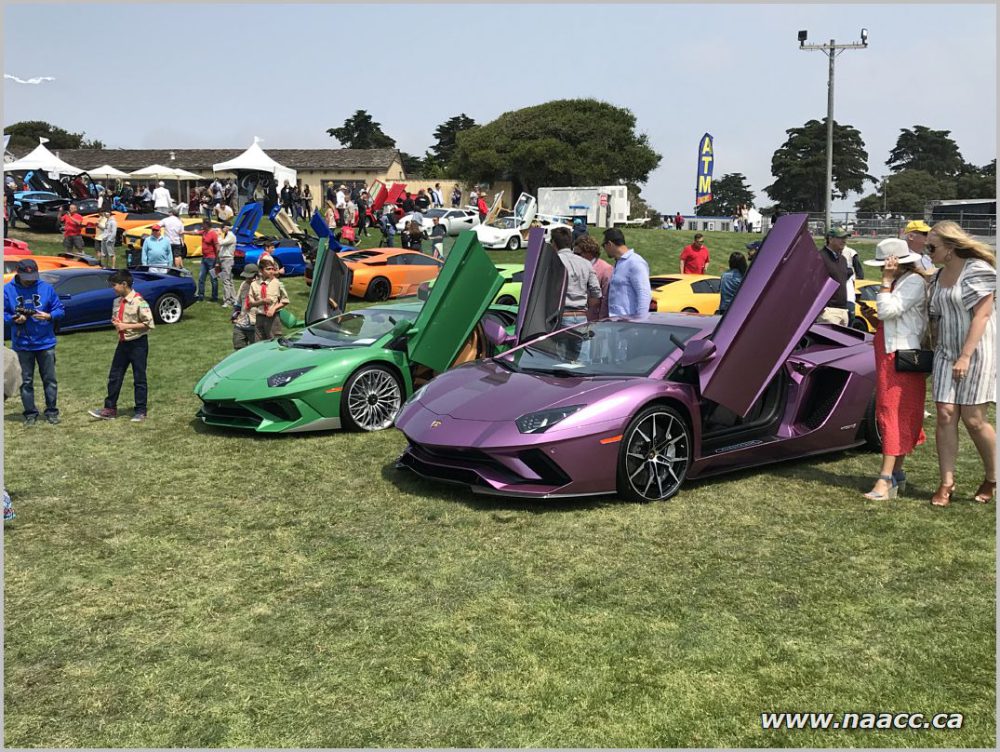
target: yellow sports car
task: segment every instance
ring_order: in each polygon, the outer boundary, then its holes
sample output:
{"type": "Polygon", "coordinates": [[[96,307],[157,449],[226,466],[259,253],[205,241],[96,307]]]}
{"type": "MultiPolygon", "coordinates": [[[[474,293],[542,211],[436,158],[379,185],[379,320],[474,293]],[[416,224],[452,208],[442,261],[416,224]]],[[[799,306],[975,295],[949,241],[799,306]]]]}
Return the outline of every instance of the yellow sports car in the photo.
{"type": "Polygon", "coordinates": [[[676,274],[650,276],[650,282],[652,289],[650,310],[662,312],[688,312],[706,314],[715,314],[720,305],[720,277],[710,275],[676,274]]]}
{"type": "MultiPolygon", "coordinates": [[[[152,222],[129,230],[124,235],[124,247],[136,250],[141,250],[143,242],[151,233],[151,227],[158,222],[152,222]]],[[[187,257],[201,257],[201,234],[184,235],[184,242],[187,248],[187,257]]],[[[185,232],[196,233],[201,233],[205,230],[206,221],[201,217],[181,217],[185,232]]],[[[208,223],[211,228],[219,228],[219,223],[213,221],[208,223]]],[[[255,237],[263,237],[262,233],[256,232],[255,237]]]]}
{"type": "Polygon", "coordinates": [[[869,333],[874,333],[875,329],[862,315],[861,306],[862,302],[866,303],[872,312],[872,318],[876,320],[877,316],[875,314],[877,296],[881,282],[880,280],[856,280],[855,285],[856,295],[854,328],[869,333]]]}

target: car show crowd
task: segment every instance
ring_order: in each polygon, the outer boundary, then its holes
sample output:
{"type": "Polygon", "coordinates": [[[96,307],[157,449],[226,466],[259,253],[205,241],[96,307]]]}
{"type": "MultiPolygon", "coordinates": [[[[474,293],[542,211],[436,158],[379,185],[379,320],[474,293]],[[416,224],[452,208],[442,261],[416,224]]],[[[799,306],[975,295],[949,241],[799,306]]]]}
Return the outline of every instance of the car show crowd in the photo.
{"type": "MultiPolygon", "coordinates": [[[[959,426],[964,424],[980,456],[985,478],[970,498],[982,504],[996,498],[995,432],[986,412],[996,393],[995,312],[995,251],[947,220],[931,227],[921,220],[908,223],[903,237],[882,240],[868,265],[881,271],[876,305],[857,302],[854,281],[864,276],[862,264],[847,244],[851,232],[832,226],[819,253],[830,277],[838,283],[816,322],[850,326],[858,303],[863,319],[874,329],[873,352],[877,377],[875,405],[883,457],[878,476],[866,499],[893,499],[906,490],[905,459],[926,440],[923,429],[928,374],[936,407],[936,441],[940,484],[930,500],[934,506],[947,506],[955,493],[959,426]]],[[[289,299],[270,240],[257,260],[239,269],[239,288],[233,283],[236,239],[231,226],[238,190],[231,179],[192,188],[185,203],[178,205],[162,182],[135,189],[126,181],[115,191],[101,189],[94,238],[101,264],[116,270],[115,244],[120,231],[113,213],[114,207],[162,212],[164,218],[153,223],[137,257],[130,253],[127,266],[184,268],[186,234],[202,236],[196,300],[206,301],[206,281],[211,285],[210,301],[229,309],[234,351],[281,335],[289,299]],[[214,221],[194,234],[185,229],[182,214],[214,221]]],[[[609,317],[645,317],[654,305],[648,263],[628,245],[621,229],[608,227],[599,243],[584,224],[551,228],[549,239],[567,274],[560,324],[565,327],[609,317]]],[[[40,275],[36,261],[26,257],[4,289],[4,320],[12,340],[13,359],[5,356],[6,376],[16,367],[25,426],[32,426],[41,418],[58,425],[55,327],[65,313],[60,297],[40,275]],[[40,414],[34,397],[36,369],[44,392],[45,410],[40,414]]],[[[326,188],[319,208],[335,238],[346,242],[368,236],[370,227],[381,233],[380,247],[393,247],[399,219],[403,216],[402,248],[420,250],[429,239],[429,254],[443,260],[446,229],[436,218],[427,230],[422,213],[446,205],[440,187],[405,193],[377,208],[367,190],[332,184],[326,188]]],[[[147,357],[154,319],[150,306],[133,287],[132,273],[122,268],[110,277],[116,296],[109,316],[117,337],[103,406],[88,411],[95,419],[115,419],[123,377],[131,366],[136,397],[132,421],[145,422],[148,412],[147,357]]],[[[747,244],[747,254],[732,253],[720,278],[718,314],[729,312],[764,240],[747,244]]],[[[310,191],[285,182],[274,198],[292,221],[308,218],[313,207],[310,191]]],[[[680,254],[680,275],[707,275],[711,255],[700,232],[680,254]]],[[[78,254],[83,248],[84,218],[72,203],[59,217],[65,251],[78,254]]],[[[472,204],[482,221],[488,213],[484,191],[472,190],[472,204]]],[[[448,200],[454,208],[462,199],[457,187],[448,200]]]]}

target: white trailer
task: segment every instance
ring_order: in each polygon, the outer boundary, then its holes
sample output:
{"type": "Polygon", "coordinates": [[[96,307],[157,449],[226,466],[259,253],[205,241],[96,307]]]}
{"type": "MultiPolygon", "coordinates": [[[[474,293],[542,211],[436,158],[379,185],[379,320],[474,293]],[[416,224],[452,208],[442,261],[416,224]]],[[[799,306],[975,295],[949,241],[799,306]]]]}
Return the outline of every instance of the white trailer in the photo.
{"type": "Polygon", "coordinates": [[[538,190],[538,214],[570,217],[586,212],[588,225],[600,227],[609,227],[627,222],[630,214],[630,204],[628,200],[627,187],[623,185],[605,186],[561,187],[543,187],[538,190]]]}

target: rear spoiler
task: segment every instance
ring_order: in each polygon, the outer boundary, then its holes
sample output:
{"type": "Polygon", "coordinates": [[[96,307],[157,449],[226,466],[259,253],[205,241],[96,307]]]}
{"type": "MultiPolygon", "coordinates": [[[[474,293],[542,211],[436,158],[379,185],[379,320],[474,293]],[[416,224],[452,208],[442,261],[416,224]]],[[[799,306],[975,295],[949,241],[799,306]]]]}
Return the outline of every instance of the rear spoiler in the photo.
{"type": "Polygon", "coordinates": [[[194,275],[188,270],[175,267],[149,266],[138,266],[132,268],[131,271],[153,273],[176,277],[180,278],[185,277],[191,277],[194,275]]]}
{"type": "Polygon", "coordinates": [[[56,255],[61,258],[75,260],[84,262],[92,266],[99,266],[100,264],[99,260],[92,256],[86,254],[82,254],[65,252],[61,252],[56,255]]]}

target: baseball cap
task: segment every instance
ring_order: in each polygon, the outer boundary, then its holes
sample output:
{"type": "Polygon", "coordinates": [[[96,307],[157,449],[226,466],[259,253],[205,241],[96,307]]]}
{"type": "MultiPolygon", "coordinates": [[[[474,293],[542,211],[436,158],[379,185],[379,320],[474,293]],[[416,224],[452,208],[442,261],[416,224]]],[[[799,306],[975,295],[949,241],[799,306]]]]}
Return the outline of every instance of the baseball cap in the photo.
{"type": "Polygon", "coordinates": [[[834,238],[843,239],[851,237],[852,233],[845,228],[838,226],[830,229],[827,233],[827,238],[834,238]]]}
{"type": "Polygon", "coordinates": [[[151,226],[151,230],[158,230],[162,229],[160,224],[154,224],[151,226]]]}
{"type": "Polygon", "coordinates": [[[38,280],[38,267],[36,261],[32,259],[22,259],[17,263],[16,270],[16,274],[21,282],[34,282],[38,280]]]}
{"type": "Polygon", "coordinates": [[[257,264],[249,263],[244,266],[240,276],[245,279],[250,279],[257,275],[259,269],[257,264]]]}
{"type": "Polygon", "coordinates": [[[922,220],[912,220],[905,226],[904,233],[916,232],[925,233],[930,233],[931,228],[927,223],[922,220]]]}

